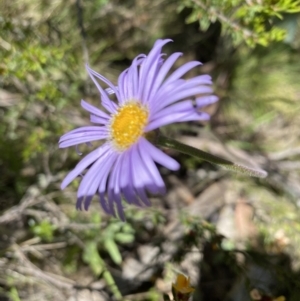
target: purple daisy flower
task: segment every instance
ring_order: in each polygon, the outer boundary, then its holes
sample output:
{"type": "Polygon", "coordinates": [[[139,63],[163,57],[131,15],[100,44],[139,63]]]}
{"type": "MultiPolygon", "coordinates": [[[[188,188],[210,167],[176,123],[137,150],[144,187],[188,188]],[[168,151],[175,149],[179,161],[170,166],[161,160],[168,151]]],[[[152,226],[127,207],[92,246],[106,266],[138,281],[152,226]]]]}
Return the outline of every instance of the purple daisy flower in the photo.
{"type": "Polygon", "coordinates": [[[103,144],[84,157],[62,182],[61,188],[63,189],[79,175],[83,175],[77,194],[77,209],[88,208],[95,193],[99,195],[101,206],[107,214],[120,217],[124,221],[124,213],[121,199],[125,199],[130,204],[141,206],[151,206],[146,193],[161,194],[165,193],[165,185],[156,165],[157,163],[171,170],[178,170],[180,166],[176,161],[150,142],[154,130],[171,123],[198,120],[209,120],[209,115],[199,109],[218,100],[216,96],[212,95],[211,80],[210,75],[200,75],[187,80],[182,78],[187,72],[202,63],[196,61],[188,62],[168,76],[169,71],[182,53],[174,53],[165,60],[163,58],[162,47],[172,40],[166,39],[156,41],[148,56],[141,54],[134,59],[130,67],[121,73],[116,86],[107,79],[87,66],[89,75],[100,92],[102,105],[105,111],[98,108],[82,100],[81,104],[84,109],[90,113],[90,122],[99,125],[80,127],[62,136],[59,141],[59,147],[64,148],[103,139],[103,144]],[[98,79],[109,87],[104,89],[100,85],[98,79]],[[110,94],[115,94],[117,101],[110,100],[110,94]]]}

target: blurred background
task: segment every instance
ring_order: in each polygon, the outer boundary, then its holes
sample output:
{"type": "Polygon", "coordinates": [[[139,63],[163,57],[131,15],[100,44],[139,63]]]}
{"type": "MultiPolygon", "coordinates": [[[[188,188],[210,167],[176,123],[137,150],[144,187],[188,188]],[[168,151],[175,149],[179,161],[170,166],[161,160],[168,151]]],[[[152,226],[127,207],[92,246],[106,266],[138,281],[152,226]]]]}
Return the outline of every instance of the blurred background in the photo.
{"type": "MultiPolygon", "coordinates": [[[[300,117],[300,52],[300,1],[246,0],[39,0],[0,0],[0,172],[0,300],[24,301],[45,300],[80,301],[125,300],[162,301],[164,294],[169,294],[177,273],[182,272],[189,276],[196,291],[193,299],[205,301],[300,300],[300,117]],[[129,66],[133,58],[141,53],[148,53],[157,38],[170,38],[175,41],[164,48],[165,52],[181,51],[185,54],[178,62],[178,66],[189,60],[200,60],[204,66],[194,70],[194,74],[207,73],[213,77],[219,102],[206,109],[213,116],[210,122],[172,125],[162,130],[166,135],[216,155],[269,171],[267,179],[258,179],[232,173],[170,150],[165,150],[181,163],[181,169],[176,173],[160,168],[168,190],[165,196],[151,198],[152,208],[144,210],[126,206],[126,224],[104,215],[95,197],[89,212],[77,212],[75,208],[77,180],[62,192],[59,183],[81,158],[74,148],[59,151],[57,142],[61,135],[76,127],[89,124],[89,116],[80,106],[81,98],[97,106],[100,96],[85,72],[85,62],[116,84],[120,72],[129,66]]],[[[88,153],[88,147],[80,146],[80,152],[88,153]]]]}

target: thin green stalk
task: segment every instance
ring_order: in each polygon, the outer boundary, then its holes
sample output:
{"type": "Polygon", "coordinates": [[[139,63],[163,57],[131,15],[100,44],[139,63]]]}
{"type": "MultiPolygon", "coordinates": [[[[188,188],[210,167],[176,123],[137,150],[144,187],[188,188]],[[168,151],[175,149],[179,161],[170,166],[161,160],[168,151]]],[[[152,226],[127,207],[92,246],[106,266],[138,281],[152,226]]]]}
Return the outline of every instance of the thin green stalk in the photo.
{"type": "Polygon", "coordinates": [[[246,175],[254,177],[264,178],[268,175],[266,171],[249,167],[236,163],[230,161],[216,156],[208,153],[196,148],[186,145],[175,140],[161,135],[158,135],[156,142],[156,144],[160,146],[165,147],[176,150],[180,152],[197,158],[217,165],[232,171],[238,172],[246,175]]]}

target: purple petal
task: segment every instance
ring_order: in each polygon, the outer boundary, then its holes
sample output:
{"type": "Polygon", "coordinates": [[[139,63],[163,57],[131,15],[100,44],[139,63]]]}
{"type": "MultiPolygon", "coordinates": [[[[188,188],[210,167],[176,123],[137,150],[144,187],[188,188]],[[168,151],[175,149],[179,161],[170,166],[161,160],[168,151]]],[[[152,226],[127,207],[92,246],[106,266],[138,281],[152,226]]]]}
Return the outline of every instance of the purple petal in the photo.
{"type": "Polygon", "coordinates": [[[151,89],[149,97],[149,102],[151,102],[153,98],[153,97],[159,88],[161,84],[165,78],[167,74],[168,73],[175,62],[182,54],[183,53],[175,53],[168,57],[167,59],[161,67],[153,83],[152,89],[151,89]]]}
{"type": "Polygon", "coordinates": [[[106,134],[108,134],[108,130],[104,127],[96,126],[84,126],[86,127],[81,127],[73,130],[65,134],[60,138],[59,143],[64,141],[68,139],[78,138],[83,137],[87,135],[106,134]]]}
{"type": "Polygon", "coordinates": [[[102,127],[90,126],[86,127],[83,127],[73,130],[66,134],[65,134],[60,138],[59,143],[59,147],[61,148],[65,148],[71,146],[80,144],[92,141],[104,139],[108,137],[108,133],[106,128],[102,127]]]}
{"type": "Polygon", "coordinates": [[[156,147],[143,137],[142,138],[141,136],[140,141],[143,140],[144,142],[145,147],[148,149],[148,153],[154,161],[171,170],[178,170],[180,167],[179,163],[177,162],[172,158],[164,153],[159,149],[156,147]]]}
{"type": "Polygon", "coordinates": [[[151,206],[151,202],[150,202],[144,189],[145,188],[142,188],[138,187],[137,189],[136,187],[136,192],[139,197],[139,199],[142,201],[138,204],[143,207],[147,206],[145,207],[149,207],[151,206]]]}
{"type": "Polygon", "coordinates": [[[111,171],[111,175],[110,176],[108,185],[109,189],[115,190],[113,191],[117,194],[121,193],[120,192],[119,178],[120,176],[120,170],[122,166],[122,155],[119,155],[111,171]]]}
{"type": "MultiPolygon", "coordinates": [[[[110,88],[117,96],[118,98],[118,88],[106,78],[92,69],[88,66],[87,67],[87,68],[90,72],[92,74],[96,77],[98,78],[109,86],[110,88]]],[[[109,94],[113,94],[109,92],[108,92],[106,88],[105,91],[109,94]]]]}
{"type": "Polygon", "coordinates": [[[120,105],[121,105],[125,102],[127,93],[127,88],[125,83],[125,79],[128,71],[128,69],[125,69],[120,75],[118,79],[119,94],[120,96],[118,100],[120,105]]]}
{"type": "Polygon", "coordinates": [[[124,209],[122,204],[121,195],[119,194],[116,195],[114,192],[115,196],[114,195],[115,203],[115,204],[117,208],[118,216],[122,221],[125,221],[125,218],[124,209]]]}
{"type": "Polygon", "coordinates": [[[143,179],[143,181],[140,180],[141,187],[135,187],[138,188],[146,188],[150,193],[155,194],[159,193],[161,191],[161,187],[159,187],[155,184],[156,180],[153,176],[151,172],[141,156],[138,146],[140,144],[136,144],[137,148],[135,152],[134,158],[135,164],[135,168],[132,173],[136,173],[139,179],[143,179]]]}
{"type": "Polygon", "coordinates": [[[150,123],[154,120],[158,119],[166,115],[172,115],[176,113],[183,113],[187,111],[195,111],[195,109],[192,101],[190,100],[184,100],[186,101],[179,102],[165,108],[161,110],[152,116],[150,117],[149,122],[150,123]]]}
{"type": "Polygon", "coordinates": [[[84,109],[92,114],[93,114],[107,120],[110,118],[108,114],[107,114],[101,110],[90,104],[83,100],[81,100],[81,105],[84,109]]]}
{"type": "Polygon", "coordinates": [[[106,93],[110,95],[115,94],[115,91],[118,91],[118,87],[116,85],[114,89],[110,88],[107,88],[105,89],[106,93]]]}
{"type": "Polygon", "coordinates": [[[194,82],[200,85],[212,85],[212,79],[210,75],[204,74],[205,75],[200,75],[187,80],[187,82],[194,82]]]}
{"type": "Polygon", "coordinates": [[[126,200],[129,204],[134,204],[137,206],[141,206],[140,202],[133,186],[132,173],[132,171],[130,165],[130,155],[131,149],[122,154],[121,162],[122,164],[120,168],[122,175],[120,178],[120,186],[126,200]]]}
{"type": "Polygon", "coordinates": [[[83,137],[79,138],[77,138],[67,139],[59,144],[59,148],[65,148],[76,145],[77,146],[78,144],[87,143],[93,141],[99,141],[104,139],[107,138],[107,135],[101,134],[96,134],[94,135],[87,135],[83,137]]]}
{"type": "Polygon", "coordinates": [[[126,80],[128,87],[128,94],[127,96],[128,100],[132,99],[136,99],[138,98],[139,82],[139,75],[138,66],[140,66],[142,64],[146,57],[145,55],[139,55],[133,60],[132,64],[128,70],[127,78],[126,80]]]}
{"type": "Polygon", "coordinates": [[[80,197],[82,198],[77,198],[76,207],[77,210],[82,210],[82,203],[84,199],[84,197],[80,197]]]}
{"type": "Polygon", "coordinates": [[[113,166],[108,185],[108,201],[113,203],[116,205],[118,213],[119,218],[124,221],[125,219],[124,212],[122,204],[120,186],[119,184],[120,170],[122,166],[122,156],[119,156],[114,166],[113,166]]]}
{"type": "Polygon", "coordinates": [[[111,209],[108,204],[109,202],[106,197],[105,193],[100,193],[99,196],[99,201],[102,208],[104,210],[106,214],[110,215],[114,215],[113,211],[112,213],[111,210],[111,209]]]}
{"type": "Polygon", "coordinates": [[[107,194],[106,196],[106,192],[101,192],[103,193],[99,193],[100,199],[99,197],[100,204],[105,212],[106,213],[111,216],[116,217],[116,214],[114,204],[109,200],[107,194]]]}
{"type": "Polygon", "coordinates": [[[142,167],[141,161],[139,153],[137,149],[137,145],[135,145],[131,147],[130,158],[130,165],[132,176],[133,185],[136,191],[138,196],[145,206],[151,206],[151,204],[146,195],[145,190],[145,186],[149,183],[150,185],[149,178],[149,177],[147,173],[142,167]]]}
{"type": "Polygon", "coordinates": [[[171,115],[166,114],[163,116],[150,122],[145,128],[145,132],[148,132],[166,125],[171,124],[176,122],[197,121],[204,120],[208,120],[210,119],[210,115],[204,112],[198,112],[194,109],[189,112],[188,111],[182,112],[178,112],[171,115]]]}
{"type": "Polygon", "coordinates": [[[172,95],[166,95],[157,100],[157,104],[155,108],[155,112],[171,104],[180,100],[186,99],[186,98],[194,96],[198,94],[205,94],[212,93],[212,88],[208,86],[201,86],[197,87],[188,89],[182,89],[182,90],[175,93],[173,91],[172,95]]]}
{"type": "Polygon", "coordinates": [[[193,68],[197,66],[202,65],[200,62],[196,61],[192,61],[185,64],[180,67],[170,75],[166,81],[163,83],[166,85],[171,83],[174,81],[175,81],[180,78],[189,71],[193,68]]]}
{"type": "MultiPolygon", "coordinates": [[[[77,194],[79,200],[80,199],[86,198],[85,201],[84,206],[85,210],[87,210],[93,196],[94,196],[98,189],[103,176],[103,173],[99,173],[100,170],[102,170],[103,162],[108,158],[106,157],[110,155],[108,151],[106,154],[102,156],[95,162],[92,165],[84,176],[79,186],[77,194]]],[[[80,205],[82,204],[77,204],[80,205]]]]}
{"type": "Polygon", "coordinates": [[[122,192],[127,203],[129,204],[133,204],[137,206],[142,207],[139,200],[137,195],[134,189],[132,184],[131,183],[129,184],[123,188],[122,187],[122,192]]]}
{"type": "Polygon", "coordinates": [[[108,196],[108,200],[105,204],[106,197],[105,199],[105,194],[107,190],[107,184],[109,177],[110,174],[117,159],[119,155],[119,154],[115,152],[111,152],[109,157],[106,158],[108,159],[104,161],[102,166],[101,169],[102,178],[101,179],[98,190],[100,197],[100,202],[103,207],[103,209],[111,215],[116,216],[114,207],[114,203],[108,196]]]}
{"type": "Polygon", "coordinates": [[[78,134],[95,133],[99,132],[101,133],[108,130],[104,127],[102,126],[86,126],[82,127],[72,130],[71,131],[67,133],[62,136],[61,135],[60,141],[64,139],[66,137],[72,134],[78,134]]]}
{"type": "Polygon", "coordinates": [[[63,189],[79,175],[90,165],[100,157],[105,154],[106,154],[110,146],[107,142],[105,144],[96,149],[90,153],[80,161],[72,171],[66,176],[61,185],[61,189],[63,189]]]}
{"type": "Polygon", "coordinates": [[[93,123],[105,125],[107,125],[108,121],[108,120],[101,117],[99,117],[95,115],[92,115],[91,113],[90,117],[90,121],[93,123]]]}
{"type": "MultiPolygon", "coordinates": [[[[187,91],[192,89],[195,88],[204,87],[204,88],[208,86],[202,86],[203,79],[195,78],[190,80],[186,80],[180,79],[175,81],[170,84],[161,86],[161,87],[155,96],[155,99],[152,100],[151,105],[151,114],[155,114],[158,110],[168,105],[169,104],[169,100],[176,95],[177,95],[183,91],[187,91]]],[[[193,96],[195,95],[190,95],[193,96]]]]}
{"type": "Polygon", "coordinates": [[[208,96],[204,96],[196,98],[196,103],[198,108],[202,108],[203,107],[214,103],[218,101],[219,98],[217,96],[213,95],[206,95],[208,96]]]}
{"type": "Polygon", "coordinates": [[[87,65],[86,64],[86,68],[90,77],[93,81],[99,91],[101,95],[102,105],[111,113],[115,113],[116,111],[116,104],[110,100],[106,92],[105,91],[99,84],[95,78],[93,74],[93,70],[87,65]]]}
{"type": "Polygon", "coordinates": [[[164,39],[166,40],[157,40],[154,45],[152,49],[149,53],[148,55],[141,65],[140,72],[139,85],[138,98],[142,100],[144,103],[143,97],[142,99],[145,84],[149,81],[151,81],[150,85],[152,85],[152,83],[153,79],[148,76],[151,66],[153,66],[154,62],[158,63],[158,59],[160,58],[161,52],[162,47],[169,42],[173,41],[169,39],[164,39]]]}
{"type": "Polygon", "coordinates": [[[138,151],[137,144],[136,144],[131,147],[130,157],[131,161],[131,168],[133,179],[135,189],[136,188],[140,187],[141,188],[145,187],[150,181],[149,176],[147,172],[143,167],[141,161],[140,155],[138,151]]]}
{"type": "Polygon", "coordinates": [[[123,189],[128,186],[131,182],[130,165],[130,159],[129,161],[131,149],[129,149],[127,150],[121,154],[121,165],[120,169],[122,172],[123,173],[121,177],[120,178],[120,185],[121,189],[123,189]]]}
{"type": "Polygon", "coordinates": [[[183,85],[187,82],[186,81],[182,79],[181,79],[168,85],[163,85],[165,86],[161,87],[160,88],[156,94],[154,100],[153,98],[150,104],[152,108],[156,106],[162,102],[164,102],[164,99],[171,96],[181,90],[183,85]]]}
{"type": "Polygon", "coordinates": [[[128,101],[132,101],[133,99],[137,99],[137,95],[139,84],[139,75],[138,66],[142,64],[142,63],[145,59],[145,55],[141,54],[134,59],[130,67],[122,72],[119,77],[118,79],[118,83],[120,94],[120,96],[118,100],[120,104],[126,103],[128,101]]]}
{"type": "Polygon", "coordinates": [[[163,180],[158,170],[156,165],[155,165],[153,160],[149,154],[148,155],[148,150],[145,144],[143,139],[141,139],[138,144],[138,146],[139,152],[141,157],[144,162],[144,164],[150,174],[151,177],[157,188],[157,191],[153,193],[159,193],[164,194],[165,192],[165,185],[163,180]]]}
{"type": "Polygon", "coordinates": [[[152,87],[157,76],[159,70],[161,66],[163,60],[162,58],[163,54],[160,54],[160,55],[156,57],[148,71],[147,77],[149,79],[145,82],[143,91],[140,99],[144,100],[143,101],[143,103],[148,103],[149,101],[149,96],[151,92],[152,88],[152,87]]]}
{"type": "Polygon", "coordinates": [[[113,190],[112,189],[108,189],[107,197],[108,199],[109,209],[112,213],[110,214],[116,217],[116,209],[115,211],[116,207],[118,212],[118,216],[122,221],[126,221],[125,220],[124,210],[122,205],[121,194],[115,194],[113,190]]]}
{"type": "Polygon", "coordinates": [[[99,193],[103,193],[106,192],[107,185],[106,184],[110,173],[119,155],[118,153],[114,152],[110,152],[110,154],[103,163],[103,164],[101,168],[102,179],[99,185],[98,191],[99,193]]]}

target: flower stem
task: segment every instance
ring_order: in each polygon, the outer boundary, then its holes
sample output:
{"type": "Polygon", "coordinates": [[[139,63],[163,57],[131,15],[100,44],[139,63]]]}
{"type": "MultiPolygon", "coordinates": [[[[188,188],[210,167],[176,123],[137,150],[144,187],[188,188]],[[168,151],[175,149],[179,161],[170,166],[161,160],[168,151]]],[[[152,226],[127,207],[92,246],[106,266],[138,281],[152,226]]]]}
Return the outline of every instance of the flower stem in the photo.
{"type": "Polygon", "coordinates": [[[236,163],[230,161],[216,156],[198,149],[179,142],[173,139],[163,136],[159,134],[155,143],[160,146],[169,148],[194,157],[211,163],[222,167],[226,169],[244,174],[250,176],[255,177],[264,178],[268,175],[266,171],[249,167],[236,163]]]}

